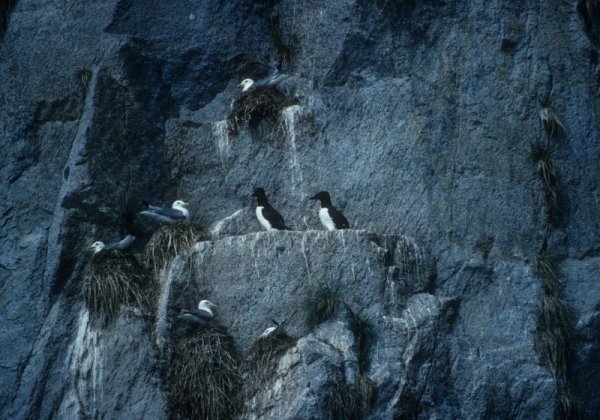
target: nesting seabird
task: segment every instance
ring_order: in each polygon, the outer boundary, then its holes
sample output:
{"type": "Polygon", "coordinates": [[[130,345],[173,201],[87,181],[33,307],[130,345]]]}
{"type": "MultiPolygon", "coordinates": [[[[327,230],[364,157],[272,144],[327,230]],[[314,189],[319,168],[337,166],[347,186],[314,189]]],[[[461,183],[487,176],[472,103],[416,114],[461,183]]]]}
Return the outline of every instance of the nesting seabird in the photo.
{"type": "Polygon", "coordinates": [[[273,74],[263,79],[256,81],[252,79],[248,78],[243,80],[242,81],[239,86],[242,87],[242,92],[247,92],[250,88],[254,88],[264,86],[276,86],[284,80],[290,76],[275,71],[273,74]]]}
{"type": "Polygon", "coordinates": [[[255,212],[260,225],[270,232],[276,230],[290,230],[285,224],[284,220],[280,213],[272,207],[268,201],[266,194],[263,188],[256,188],[254,192],[253,196],[257,198],[257,206],[255,212]]]}
{"type": "Polygon", "coordinates": [[[93,249],[94,253],[97,253],[103,250],[118,250],[122,251],[130,247],[133,243],[135,239],[135,236],[128,234],[126,237],[119,241],[113,243],[105,244],[101,241],[95,242],[89,247],[93,249]]]}
{"type": "Polygon", "coordinates": [[[282,323],[278,323],[278,322],[272,319],[272,321],[276,326],[266,328],[262,334],[261,334],[260,338],[283,338],[288,337],[286,330],[286,326],[287,320],[283,321],[282,323]]]}
{"type": "Polygon", "coordinates": [[[173,204],[171,208],[164,208],[147,204],[147,209],[139,213],[154,219],[159,222],[164,222],[171,223],[176,221],[189,220],[189,211],[186,207],[190,204],[177,199],[173,204]]]}
{"type": "Polygon", "coordinates": [[[177,318],[183,320],[192,324],[201,325],[206,325],[213,319],[214,315],[212,309],[217,309],[218,306],[207,300],[201,300],[198,305],[198,309],[185,310],[187,309],[181,309],[180,313],[177,318]]]}
{"type": "Polygon", "coordinates": [[[311,200],[319,200],[321,204],[321,208],[319,212],[319,217],[322,224],[330,231],[341,229],[349,229],[349,223],[342,213],[332,205],[330,195],[327,191],[321,191],[309,199],[311,200]]]}

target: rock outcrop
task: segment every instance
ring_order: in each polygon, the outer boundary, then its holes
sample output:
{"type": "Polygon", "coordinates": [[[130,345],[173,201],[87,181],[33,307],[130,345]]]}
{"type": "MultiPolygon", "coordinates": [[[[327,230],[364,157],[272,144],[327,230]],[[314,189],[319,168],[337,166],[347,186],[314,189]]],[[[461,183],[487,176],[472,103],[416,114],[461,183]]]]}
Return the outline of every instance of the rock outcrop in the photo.
{"type": "MultiPolygon", "coordinates": [[[[74,0],[70,2],[17,0],[0,11],[0,201],[0,316],[5,320],[0,339],[0,418],[167,417],[165,358],[177,329],[176,311],[206,296],[222,305],[217,320],[229,329],[242,358],[271,318],[292,317],[289,328],[299,341],[284,353],[268,386],[243,405],[245,418],[323,418],[335,411],[329,392],[369,381],[374,386],[369,413],[372,418],[490,417],[549,418],[557,407],[555,390],[567,386],[587,416],[600,411],[598,350],[600,346],[599,243],[598,55],[595,8],[586,2],[438,1],[253,1],[155,2],[74,0]],[[177,198],[190,202],[193,222],[212,227],[213,240],[199,243],[161,272],[157,320],[125,307],[112,325],[100,328],[91,321],[79,298],[82,272],[89,257],[84,250],[94,241],[120,238],[142,198],[169,202],[177,198]],[[536,303],[543,289],[533,270],[533,258],[541,250],[552,255],[560,289],[554,292],[570,309],[571,356],[566,377],[556,381],[535,354],[536,303]],[[241,78],[265,76],[275,63],[291,76],[280,87],[300,104],[285,108],[277,121],[229,132],[226,121],[241,78]],[[368,370],[357,372],[357,346],[343,307],[329,320],[312,329],[304,322],[302,302],[307,293],[322,282],[332,286],[349,307],[372,320],[376,331],[368,370]],[[559,188],[558,215],[548,230],[542,183],[530,158],[531,143],[546,137],[539,115],[542,108],[551,109],[566,130],[552,141],[551,156],[559,188]],[[258,233],[250,193],[261,185],[294,231],[274,234],[258,233]],[[307,198],[325,188],[354,228],[348,232],[321,233],[316,204],[307,198]]],[[[138,257],[153,228],[133,217],[138,237],[134,251],[138,257]]]]}

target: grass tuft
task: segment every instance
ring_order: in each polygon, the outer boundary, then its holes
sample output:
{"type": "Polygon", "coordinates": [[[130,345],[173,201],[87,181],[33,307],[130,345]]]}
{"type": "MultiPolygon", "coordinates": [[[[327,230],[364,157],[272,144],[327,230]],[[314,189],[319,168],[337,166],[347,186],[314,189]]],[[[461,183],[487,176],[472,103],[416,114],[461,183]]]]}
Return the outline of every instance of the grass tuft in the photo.
{"type": "Polygon", "coordinates": [[[243,394],[245,402],[249,400],[260,390],[263,389],[266,382],[273,377],[276,372],[279,361],[281,357],[288,349],[296,344],[297,338],[288,336],[283,338],[267,337],[259,338],[253,345],[248,355],[242,365],[242,375],[244,390],[243,394]]]}
{"type": "Polygon", "coordinates": [[[581,402],[568,388],[564,389],[557,390],[555,412],[555,419],[568,420],[575,420],[584,418],[581,402]]]}
{"type": "Polygon", "coordinates": [[[537,141],[532,143],[530,150],[530,159],[534,165],[535,170],[542,183],[543,193],[546,211],[546,225],[553,227],[558,225],[561,213],[560,206],[560,194],[558,178],[554,164],[551,157],[551,149],[549,145],[541,141],[537,141]]]}
{"type": "Polygon", "coordinates": [[[553,111],[549,107],[544,107],[539,111],[539,115],[543,126],[548,135],[552,138],[555,138],[565,133],[566,131],[564,126],[553,111]]]}
{"type": "Polygon", "coordinates": [[[552,296],[558,296],[560,287],[558,280],[556,276],[554,267],[555,257],[547,252],[539,252],[534,258],[534,267],[536,274],[540,277],[544,291],[544,294],[552,296]]]}
{"type": "Polygon", "coordinates": [[[354,336],[357,343],[358,362],[359,370],[361,374],[367,371],[370,365],[370,352],[375,336],[375,328],[372,320],[368,317],[354,312],[347,306],[348,327],[354,336]]]}
{"type": "Polygon", "coordinates": [[[239,371],[239,362],[235,355],[233,339],[224,328],[213,325],[195,329],[191,336],[184,337],[178,340],[174,347],[171,357],[168,380],[168,404],[172,418],[203,419],[214,419],[233,418],[241,404],[240,396],[241,382],[239,371]]]}
{"type": "Polygon", "coordinates": [[[152,290],[152,279],[134,257],[116,250],[103,250],[93,255],[83,274],[83,280],[81,290],[82,299],[91,313],[100,315],[108,322],[118,315],[121,305],[126,304],[132,304],[149,312],[151,307],[146,291],[152,290]]]}
{"type": "Polygon", "coordinates": [[[280,112],[283,108],[297,104],[297,100],[289,98],[275,87],[265,86],[252,88],[245,92],[243,91],[235,101],[231,112],[227,119],[228,123],[228,128],[231,135],[238,135],[240,126],[246,123],[252,128],[257,128],[260,122],[264,120],[274,124],[279,118],[280,112]]]}
{"type": "Polygon", "coordinates": [[[338,308],[341,302],[340,298],[337,291],[325,285],[322,285],[308,295],[304,303],[305,316],[305,320],[310,329],[318,325],[331,318],[338,308]]]}
{"type": "Polygon", "coordinates": [[[347,383],[336,384],[330,391],[326,400],[326,404],[327,418],[332,419],[359,420],[367,418],[371,410],[374,394],[375,396],[375,387],[372,381],[364,377],[360,377],[356,384],[345,384],[347,383]]]}
{"type": "Polygon", "coordinates": [[[193,246],[196,242],[210,239],[210,232],[206,231],[203,227],[197,224],[181,221],[163,225],[155,232],[146,246],[144,253],[144,264],[157,275],[172,259],[193,246]]]}
{"type": "Polygon", "coordinates": [[[558,327],[537,327],[534,336],[534,348],[542,364],[554,375],[555,382],[566,376],[567,368],[569,352],[568,353],[569,340],[568,336],[562,328],[558,327]]]}
{"type": "Polygon", "coordinates": [[[564,302],[554,295],[549,295],[543,294],[538,298],[537,307],[537,326],[543,328],[559,328],[563,330],[566,337],[570,338],[571,321],[568,309],[564,302]]]}
{"type": "Polygon", "coordinates": [[[76,74],[77,79],[83,84],[84,88],[88,88],[87,87],[92,75],[92,72],[88,69],[80,69],[76,74]]]}

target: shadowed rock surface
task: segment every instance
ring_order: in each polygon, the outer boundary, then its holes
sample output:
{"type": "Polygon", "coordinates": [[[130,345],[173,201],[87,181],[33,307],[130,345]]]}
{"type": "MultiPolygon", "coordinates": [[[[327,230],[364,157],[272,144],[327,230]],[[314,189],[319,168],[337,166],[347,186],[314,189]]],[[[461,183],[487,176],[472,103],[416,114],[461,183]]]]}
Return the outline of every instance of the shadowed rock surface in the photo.
{"type": "MultiPolygon", "coordinates": [[[[43,1],[14,1],[0,46],[0,264],[0,316],[5,320],[0,339],[0,418],[102,417],[166,417],[163,360],[172,339],[174,314],[179,307],[195,306],[200,296],[220,303],[219,320],[231,331],[242,354],[270,322],[298,310],[289,328],[301,339],[283,358],[272,385],[246,404],[246,416],[323,418],[326,390],[341,381],[354,384],[355,349],[341,314],[309,332],[300,310],[307,288],[320,280],[336,284],[348,305],[373,316],[378,331],[367,376],[377,385],[371,417],[548,418],[554,411],[554,380],[534,353],[535,305],[541,286],[531,270],[532,257],[541,249],[546,231],[540,182],[528,157],[531,143],[545,136],[539,117],[540,107],[550,107],[567,130],[553,145],[552,156],[560,184],[562,218],[548,236],[547,248],[556,257],[562,297],[573,313],[573,350],[568,383],[589,416],[599,411],[600,298],[598,294],[600,218],[598,59],[594,17],[577,11],[576,2],[448,1],[276,1],[43,1]],[[159,304],[158,322],[148,322],[124,308],[113,330],[97,331],[88,325],[79,297],[82,270],[90,257],[84,251],[94,240],[122,238],[125,228],[122,216],[148,197],[169,202],[180,198],[190,203],[192,221],[211,228],[215,240],[201,243],[161,274],[161,285],[172,285],[159,304]],[[260,79],[282,56],[282,42],[294,52],[282,70],[290,76],[280,87],[300,104],[284,109],[278,121],[229,136],[225,120],[242,78],[260,79]],[[258,186],[265,187],[273,204],[295,230],[309,232],[259,233],[250,193],[258,186]],[[306,199],[320,190],[329,190],[335,204],[359,231],[319,233],[318,205],[306,199]],[[313,360],[319,377],[311,383],[299,367],[313,360]]],[[[136,218],[140,230],[137,256],[152,230],[136,218]]]]}

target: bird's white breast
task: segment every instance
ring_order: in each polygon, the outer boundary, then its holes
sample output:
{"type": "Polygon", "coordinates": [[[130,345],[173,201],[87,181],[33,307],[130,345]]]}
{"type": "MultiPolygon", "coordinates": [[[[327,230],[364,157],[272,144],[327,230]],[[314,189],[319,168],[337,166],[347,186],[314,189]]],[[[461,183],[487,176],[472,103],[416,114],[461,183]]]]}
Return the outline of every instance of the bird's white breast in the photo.
{"type": "Polygon", "coordinates": [[[259,222],[261,226],[265,228],[268,231],[273,231],[273,229],[270,222],[263,217],[262,210],[265,208],[262,206],[257,206],[256,209],[256,215],[259,222]]]}
{"type": "Polygon", "coordinates": [[[319,211],[319,217],[321,222],[329,231],[333,231],[336,230],[335,224],[330,216],[327,208],[321,208],[319,211]]]}

